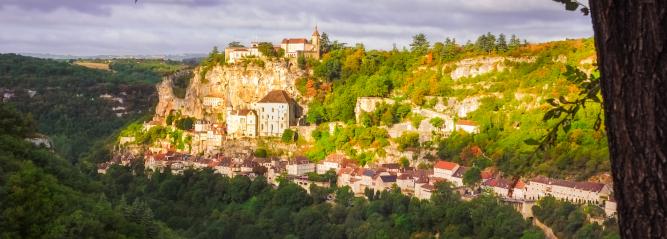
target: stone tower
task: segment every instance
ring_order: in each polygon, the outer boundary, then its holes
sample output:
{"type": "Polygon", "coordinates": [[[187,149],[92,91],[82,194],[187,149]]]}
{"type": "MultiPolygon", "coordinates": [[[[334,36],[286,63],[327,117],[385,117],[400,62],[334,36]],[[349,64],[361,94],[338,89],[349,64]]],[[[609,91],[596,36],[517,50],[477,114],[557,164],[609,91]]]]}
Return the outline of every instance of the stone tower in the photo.
{"type": "Polygon", "coordinates": [[[311,43],[313,46],[313,50],[315,53],[316,59],[319,59],[321,53],[320,40],[320,34],[319,34],[317,25],[316,25],[311,37],[311,43]]]}

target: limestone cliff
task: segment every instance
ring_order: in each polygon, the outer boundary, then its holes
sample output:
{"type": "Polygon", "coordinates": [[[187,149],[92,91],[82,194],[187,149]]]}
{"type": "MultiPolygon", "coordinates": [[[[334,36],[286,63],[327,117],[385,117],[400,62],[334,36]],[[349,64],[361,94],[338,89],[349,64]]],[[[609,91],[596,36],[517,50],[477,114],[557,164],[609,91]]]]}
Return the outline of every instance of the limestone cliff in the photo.
{"type": "Polygon", "coordinates": [[[176,97],[173,92],[172,85],[172,77],[168,77],[157,86],[159,97],[155,118],[159,120],[163,119],[173,110],[180,111],[184,115],[215,121],[219,119],[218,114],[224,112],[225,106],[231,104],[234,109],[250,108],[253,103],[259,100],[270,91],[278,89],[287,91],[294,99],[300,98],[299,93],[295,86],[295,81],[305,73],[296,69],[286,62],[280,61],[276,62],[268,62],[263,66],[250,65],[246,66],[238,65],[216,66],[207,71],[204,79],[202,79],[201,68],[194,69],[194,73],[183,99],[176,97]],[[221,101],[218,107],[206,107],[203,99],[208,97],[214,98],[221,101]]]}
{"type": "MultiPolygon", "coordinates": [[[[455,68],[451,73],[451,78],[455,80],[464,77],[473,77],[494,71],[504,71],[507,67],[505,61],[514,62],[534,62],[536,58],[525,58],[503,57],[482,57],[480,58],[471,58],[462,60],[458,62],[454,63],[455,68]]],[[[445,65],[445,67],[452,67],[449,65],[445,65]]]]}

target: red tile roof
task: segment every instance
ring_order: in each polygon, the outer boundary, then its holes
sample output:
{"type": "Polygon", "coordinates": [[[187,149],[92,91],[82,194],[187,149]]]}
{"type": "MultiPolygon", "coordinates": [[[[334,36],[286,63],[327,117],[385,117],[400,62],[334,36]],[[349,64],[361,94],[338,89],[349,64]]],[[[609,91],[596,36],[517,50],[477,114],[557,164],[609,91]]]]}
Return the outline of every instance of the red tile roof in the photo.
{"type": "Polygon", "coordinates": [[[541,176],[537,176],[529,181],[539,183],[550,185],[554,185],[571,188],[587,191],[595,192],[599,192],[603,189],[605,185],[601,183],[589,182],[577,182],[565,180],[555,179],[550,178],[541,176]]]}
{"type": "Polygon", "coordinates": [[[477,126],[478,126],[478,123],[475,122],[470,120],[458,120],[456,124],[460,125],[477,126]]]}
{"type": "Polygon", "coordinates": [[[459,165],[457,164],[452,162],[441,160],[439,160],[434,166],[434,168],[449,170],[453,170],[459,165]]]}
{"type": "Polygon", "coordinates": [[[483,170],[481,173],[481,178],[487,180],[485,179],[489,179],[493,177],[493,172],[490,170],[483,170]]]}
{"type": "Polygon", "coordinates": [[[286,38],[282,40],[283,45],[284,44],[307,44],[308,42],[308,40],[304,38],[292,38],[288,39],[286,38]]]}
{"type": "Polygon", "coordinates": [[[331,154],[326,157],[325,161],[331,162],[342,163],[346,160],[346,159],[345,155],[337,153],[333,154],[331,154]]]}

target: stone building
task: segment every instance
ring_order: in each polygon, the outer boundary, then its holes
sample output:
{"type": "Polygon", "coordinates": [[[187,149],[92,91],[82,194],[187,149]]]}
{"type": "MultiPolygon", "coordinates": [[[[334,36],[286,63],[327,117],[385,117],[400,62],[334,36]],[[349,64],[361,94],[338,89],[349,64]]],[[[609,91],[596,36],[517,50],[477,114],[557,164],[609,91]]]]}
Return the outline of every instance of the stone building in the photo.
{"type": "Polygon", "coordinates": [[[296,119],[295,114],[296,108],[294,100],[290,98],[287,92],[280,90],[271,91],[259,101],[254,104],[254,108],[257,113],[258,136],[281,136],[285,129],[287,129],[292,125],[296,125],[296,119]]]}
{"type": "Polygon", "coordinates": [[[441,178],[446,180],[451,181],[454,174],[459,168],[460,166],[456,163],[451,162],[447,161],[439,160],[440,161],[436,162],[433,168],[434,171],[433,176],[437,178],[441,178]]]}
{"type": "Polygon", "coordinates": [[[320,44],[320,35],[316,26],[314,31],[311,36],[311,40],[309,41],[305,38],[287,38],[283,39],[280,46],[284,51],[286,57],[295,58],[301,55],[319,60],[320,56],[321,49],[320,44]]]}
{"type": "Polygon", "coordinates": [[[528,181],[528,185],[526,187],[526,199],[537,200],[545,196],[550,195],[558,199],[564,200],[576,203],[590,203],[601,204],[605,201],[608,200],[611,193],[609,186],[604,184],[591,182],[576,182],[572,181],[548,178],[542,176],[538,176],[528,181]]]}
{"type": "Polygon", "coordinates": [[[252,42],[250,47],[229,47],[225,48],[225,60],[226,58],[228,63],[235,63],[242,59],[242,58],[249,57],[256,57],[258,58],[264,55],[259,51],[257,42],[252,42]]]}
{"type": "Polygon", "coordinates": [[[232,107],[228,106],[226,112],[226,121],[227,133],[230,137],[234,138],[238,138],[247,137],[253,138],[257,136],[257,114],[252,110],[247,109],[233,110],[232,107]]]}
{"type": "Polygon", "coordinates": [[[316,166],[306,158],[304,157],[296,157],[294,161],[291,162],[286,165],[286,170],[288,175],[300,176],[308,173],[315,172],[315,170],[316,166]]]}

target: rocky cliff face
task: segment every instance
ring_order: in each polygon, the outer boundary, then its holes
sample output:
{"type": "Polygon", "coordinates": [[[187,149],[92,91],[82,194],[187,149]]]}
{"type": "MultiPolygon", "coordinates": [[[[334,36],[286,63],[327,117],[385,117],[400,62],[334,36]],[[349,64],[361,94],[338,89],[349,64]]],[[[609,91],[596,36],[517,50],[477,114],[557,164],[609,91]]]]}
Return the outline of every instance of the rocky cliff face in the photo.
{"type": "Polygon", "coordinates": [[[168,77],[157,86],[159,97],[155,118],[158,120],[163,119],[173,110],[180,111],[184,115],[215,121],[218,119],[218,113],[224,113],[225,107],[230,103],[234,109],[250,108],[254,102],[258,101],[270,91],[279,89],[287,92],[294,98],[301,98],[295,86],[295,81],[305,73],[296,69],[285,62],[267,62],[264,67],[251,65],[247,66],[236,65],[228,66],[217,66],[210,69],[203,80],[201,76],[201,68],[196,69],[183,99],[176,97],[173,92],[172,85],[172,78],[168,77]],[[213,97],[221,100],[220,107],[205,107],[203,103],[205,97],[213,97]]]}
{"type": "Polygon", "coordinates": [[[455,80],[464,77],[473,77],[494,71],[502,71],[506,69],[505,61],[516,62],[534,62],[536,58],[524,58],[502,57],[484,57],[480,58],[465,59],[455,63],[456,68],[451,72],[451,78],[455,80]]]}

